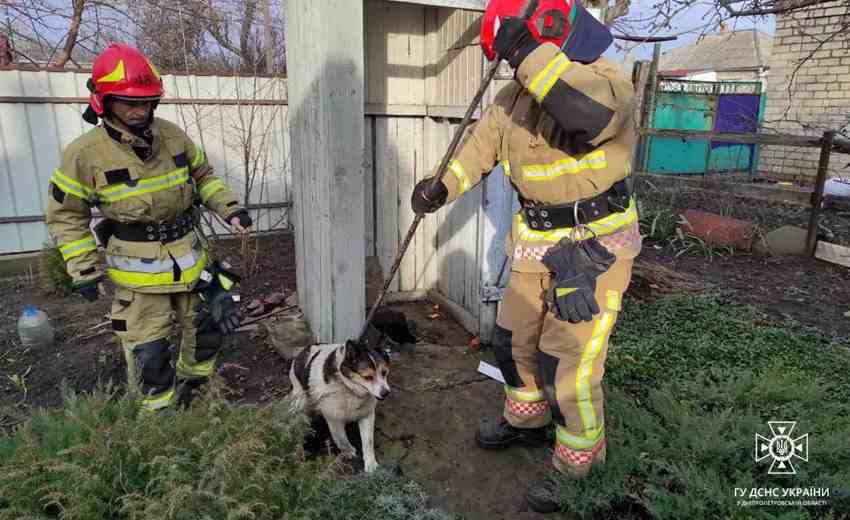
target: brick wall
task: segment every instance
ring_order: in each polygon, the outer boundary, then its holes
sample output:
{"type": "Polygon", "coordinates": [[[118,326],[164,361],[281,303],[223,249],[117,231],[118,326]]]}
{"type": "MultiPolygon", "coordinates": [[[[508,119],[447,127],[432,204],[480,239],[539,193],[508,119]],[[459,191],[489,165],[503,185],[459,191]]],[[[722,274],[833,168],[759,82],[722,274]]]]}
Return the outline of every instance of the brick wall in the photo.
{"type": "Polygon", "coordinates": [[[759,81],[759,75],[757,71],[735,71],[725,72],[721,71],[716,73],[717,81],[735,81],[752,82],[759,81]]]}
{"type": "MultiPolygon", "coordinates": [[[[820,135],[826,130],[850,130],[850,27],[850,7],[844,0],[821,5],[787,15],[778,15],[771,58],[763,129],[767,132],[777,132],[801,135],[820,135]],[[829,39],[842,26],[845,32],[829,39]]],[[[776,179],[811,184],[817,171],[819,150],[812,149],[770,146],[762,149],[759,170],[760,175],[776,179]]],[[[846,176],[850,173],[845,166],[850,160],[848,156],[832,155],[830,174],[846,176]]]]}

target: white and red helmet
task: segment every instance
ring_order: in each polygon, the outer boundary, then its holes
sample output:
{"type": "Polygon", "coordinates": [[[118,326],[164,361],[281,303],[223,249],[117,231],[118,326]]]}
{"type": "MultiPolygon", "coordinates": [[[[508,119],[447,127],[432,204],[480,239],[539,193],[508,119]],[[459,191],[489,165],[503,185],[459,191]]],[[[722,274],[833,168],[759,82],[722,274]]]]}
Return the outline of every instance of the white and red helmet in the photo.
{"type": "Polygon", "coordinates": [[[480,42],[485,55],[491,61],[497,58],[493,44],[503,19],[512,17],[519,18],[530,9],[530,15],[526,21],[529,30],[536,41],[553,43],[563,51],[570,60],[588,63],[597,60],[612,43],[613,37],[608,29],[583,7],[580,0],[489,0],[481,24],[480,42]]]}

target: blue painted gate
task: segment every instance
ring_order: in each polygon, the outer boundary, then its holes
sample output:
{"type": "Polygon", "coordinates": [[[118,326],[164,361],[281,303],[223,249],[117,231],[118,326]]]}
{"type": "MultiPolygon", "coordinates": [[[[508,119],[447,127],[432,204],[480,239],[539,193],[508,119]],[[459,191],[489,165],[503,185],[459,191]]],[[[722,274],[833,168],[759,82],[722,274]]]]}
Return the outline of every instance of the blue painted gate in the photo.
{"type": "MultiPolygon", "coordinates": [[[[665,79],[658,83],[655,111],[652,116],[652,128],[741,133],[757,132],[762,114],[763,96],[760,82],[707,82],[665,79]]],[[[646,171],[651,173],[688,174],[702,174],[716,172],[747,172],[751,174],[756,170],[758,153],[757,146],[706,140],[684,140],[680,138],[652,137],[647,142],[646,171]]]]}

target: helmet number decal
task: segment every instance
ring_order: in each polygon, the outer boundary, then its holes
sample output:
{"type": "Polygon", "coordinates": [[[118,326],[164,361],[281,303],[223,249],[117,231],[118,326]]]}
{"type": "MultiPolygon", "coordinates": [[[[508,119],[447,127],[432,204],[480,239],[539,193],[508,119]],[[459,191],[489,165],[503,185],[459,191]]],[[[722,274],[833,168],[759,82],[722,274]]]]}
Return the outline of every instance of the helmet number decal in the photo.
{"type": "Polygon", "coordinates": [[[160,83],[150,74],[140,74],[131,78],[131,83],[142,86],[148,86],[160,83]]]}
{"type": "Polygon", "coordinates": [[[556,9],[551,9],[542,13],[535,21],[535,25],[541,38],[559,39],[565,36],[568,25],[568,21],[564,12],[556,9]]]}

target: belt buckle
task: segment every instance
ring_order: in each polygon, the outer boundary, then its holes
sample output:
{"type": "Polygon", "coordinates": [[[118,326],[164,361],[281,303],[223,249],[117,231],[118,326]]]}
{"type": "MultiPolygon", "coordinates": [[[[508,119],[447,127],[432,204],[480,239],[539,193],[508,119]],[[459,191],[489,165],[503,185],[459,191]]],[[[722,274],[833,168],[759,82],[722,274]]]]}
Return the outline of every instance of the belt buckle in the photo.
{"type": "Polygon", "coordinates": [[[599,219],[602,211],[602,209],[597,202],[598,196],[576,201],[573,208],[574,224],[577,226],[589,223],[599,219]],[[581,223],[580,215],[584,218],[585,222],[581,223]]]}
{"type": "Polygon", "coordinates": [[[584,239],[583,232],[589,233],[588,239],[597,237],[597,232],[587,225],[597,219],[587,219],[584,213],[584,208],[580,208],[581,204],[587,203],[589,207],[593,208],[593,215],[596,216],[600,214],[600,210],[594,199],[586,199],[582,201],[576,201],[573,206],[574,228],[573,241],[578,242],[584,239]],[[586,222],[582,222],[580,218],[580,214],[585,217],[586,222]]]}

